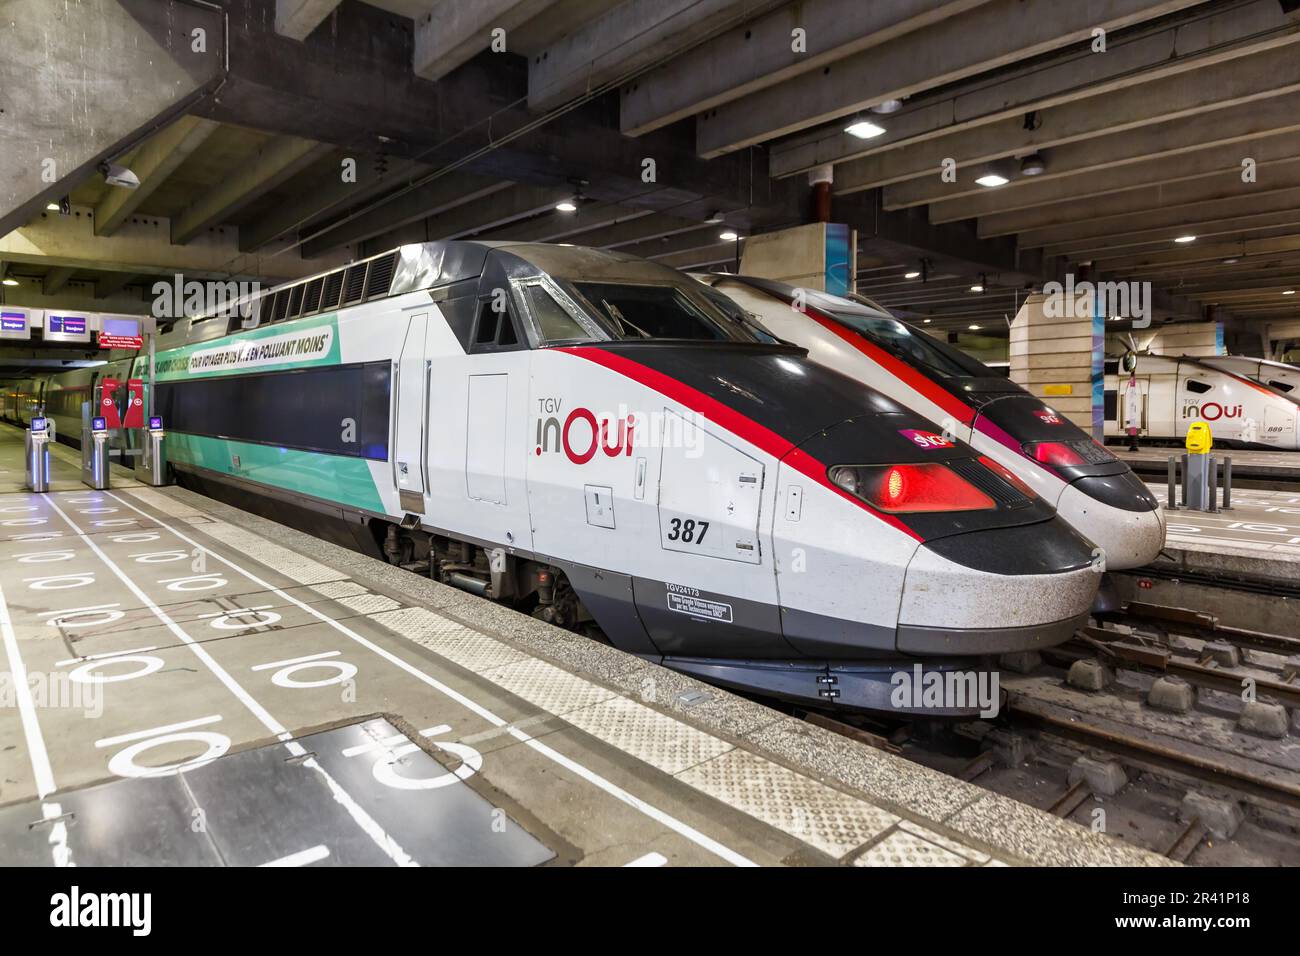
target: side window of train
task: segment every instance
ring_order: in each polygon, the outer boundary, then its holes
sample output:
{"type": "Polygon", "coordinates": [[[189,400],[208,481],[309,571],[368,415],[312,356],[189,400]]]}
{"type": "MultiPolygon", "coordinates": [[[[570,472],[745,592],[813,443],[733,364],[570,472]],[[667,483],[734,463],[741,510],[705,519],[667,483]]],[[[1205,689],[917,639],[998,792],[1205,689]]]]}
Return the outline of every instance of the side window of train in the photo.
{"type": "Polygon", "coordinates": [[[511,306],[507,303],[504,309],[499,311],[493,307],[495,303],[491,299],[480,302],[478,315],[471,347],[471,352],[505,351],[520,348],[520,342],[511,306]]]}
{"type": "Polygon", "coordinates": [[[1293,384],[1277,380],[1271,380],[1267,383],[1272,387],[1284,392],[1289,392],[1293,390],[1295,386],[1293,384]]]}
{"type": "Polygon", "coordinates": [[[1184,387],[1189,391],[1198,394],[1202,394],[1211,390],[1213,386],[1209,383],[1194,379],[1187,379],[1184,387]]]}

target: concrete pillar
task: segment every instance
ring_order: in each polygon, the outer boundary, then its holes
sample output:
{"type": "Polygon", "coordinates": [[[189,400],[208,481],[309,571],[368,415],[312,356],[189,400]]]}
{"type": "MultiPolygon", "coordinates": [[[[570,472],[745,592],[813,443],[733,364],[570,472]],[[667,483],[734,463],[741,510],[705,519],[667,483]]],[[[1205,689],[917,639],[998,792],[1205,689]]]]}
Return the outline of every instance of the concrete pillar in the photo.
{"type": "Polygon", "coordinates": [[[855,290],[856,231],[843,224],[817,222],[780,231],[753,236],[745,240],[740,269],[741,274],[778,280],[797,286],[841,295],[855,290]]]}
{"type": "Polygon", "coordinates": [[[1212,356],[1225,354],[1222,323],[1210,321],[1172,324],[1160,328],[1150,339],[1150,348],[1153,354],[1175,356],[1183,355],[1192,356],[1212,356]]]}
{"type": "Polygon", "coordinates": [[[1092,316],[1090,296],[1081,295],[1069,302],[1060,293],[1050,298],[1040,292],[1027,297],[1011,326],[1009,345],[1010,379],[1044,400],[1055,410],[1100,439],[1101,416],[1104,410],[1101,383],[1104,358],[1104,317],[1092,316]]]}
{"type": "Polygon", "coordinates": [[[48,202],[57,201],[95,173],[99,161],[114,159],[201,98],[203,92],[220,82],[224,60],[224,15],[221,10],[173,0],[6,0],[0,13],[0,47],[0,90],[23,92],[4,99],[4,162],[0,174],[0,237],[29,222],[48,202]]]}

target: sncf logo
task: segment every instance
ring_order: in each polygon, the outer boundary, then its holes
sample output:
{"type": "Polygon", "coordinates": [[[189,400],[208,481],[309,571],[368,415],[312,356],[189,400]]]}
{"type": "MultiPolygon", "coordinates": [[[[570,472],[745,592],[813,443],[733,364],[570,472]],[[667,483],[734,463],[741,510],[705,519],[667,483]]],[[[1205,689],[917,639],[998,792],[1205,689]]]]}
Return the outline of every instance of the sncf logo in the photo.
{"type": "Polygon", "coordinates": [[[1239,404],[1230,406],[1226,406],[1216,402],[1206,402],[1200,405],[1188,404],[1183,407],[1182,418],[1199,418],[1209,422],[1224,419],[1240,418],[1243,413],[1243,406],[1239,404]]]}
{"type": "Polygon", "coordinates": [[[1046,424],[1055,425],[1063,424],[1063,420],[1055,413],[1048,409],[1038,409],[1031,412],[1037,417],[1046,424]]]}
{"type": "Polygon", "coordinates": [[[924,449],[947,448],[953,447],[953,443],[947,440],[941,435],[926,431],[911,429],[899,430],[902,435],[915,444],[924,449]]]}
{"type": "Polygon", "coordinates": [[[633,432],[636,420],[632,414],[621,415],[597,414],[584,407],[575,407],[562,418],[562,399],[539,399],[540,413],[536,423],[535,454],[539,456],[546,452],[562,452],[573,464],[586,464],[600,451],[612,458],[621,455],[631,455],[633,446],[633,432]]]}

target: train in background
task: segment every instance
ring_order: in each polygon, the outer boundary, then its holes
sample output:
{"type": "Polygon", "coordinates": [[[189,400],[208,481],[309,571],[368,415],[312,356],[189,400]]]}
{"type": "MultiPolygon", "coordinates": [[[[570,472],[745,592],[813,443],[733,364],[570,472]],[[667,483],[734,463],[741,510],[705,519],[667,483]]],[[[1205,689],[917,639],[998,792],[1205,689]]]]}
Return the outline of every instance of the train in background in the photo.
{"type": "MultiPolygon", "coordinates": [[[[897,673],[946,686],[990,673],[996,655],[1060,644],[1086,619],[1100,583],[1092,547],[1014,472],[888,396],[810,360],[805,350],[780,341],[728,298],[671,269],[619,253],[550,245],[447,241],[412,245],[262,293],[248,318],[183,320],[158,340],[154,408],[166,423],[169,461],[183,484],[328,535],[345,527],[357,545],[394,563],[574,629],[594,626],[615,646],[709,681],[807,705],[943,715],[978,713],[984,702],[898,700],[897,673]]],[[[26,387],[53,415],[68,415],[99,376],[130,377],[135,368],[114,362],[98,369],[51,375],[26,387]]]]}
{"type": "Polygon", "coordinates": [[[1140,414],[1139,438],[1182,443],[1192,422],[1201,420],[1209,424],[1215,443],[1232,447],[1296,451],[1300,446],[1300,397],[1282,370],[1289,369],[1292,377],[1297,370],[1261,360],[1230,357],[1159,356],[1129,350],[1121,357],[1107,361],[1105,380],[1105,435],[1117,439],[1126,435],[1125,411],[1130,388],[1138,389],[1140,414]]]}
{"type": "Polygon", "coordinates": [[[1061,516],[1104,551],[1106,568],[1123,569],[1147,565],[1157,556],[1165,541],[1165,518],[1158,502],[1129,467],[1063,416],[1005,376],[861,297],[847,298],[765,279],[727,274],[698,274],[694,277],[734,299],[780,337],[807,349],[813,360],[868,385],[930,419],[944,423],[949,432],[1003,466],[1060,512],[1061,516]]]}
{"type": "Polygon", "coordinates": [[[1296,387],[1300,387],[1300,367],[1272,360],[1242,356],[1211,356],[1199,360],[1214,368],[1244,377],[1288,395],[1295,393],[1300,397],[1296,387]]]}

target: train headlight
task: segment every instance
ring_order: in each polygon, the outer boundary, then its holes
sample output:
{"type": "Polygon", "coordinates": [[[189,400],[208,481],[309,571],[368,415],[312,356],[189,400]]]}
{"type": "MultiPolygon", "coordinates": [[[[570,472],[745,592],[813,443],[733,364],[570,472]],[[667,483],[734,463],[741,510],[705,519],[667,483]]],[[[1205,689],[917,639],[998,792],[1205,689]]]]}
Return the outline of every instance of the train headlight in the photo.
{"type": "Polygon", "coordinates": [[[944,465],[936,463],[877,466],[835,466],[829,470],[829,477],[834,484],[880,511],[891,513],[916,513],[995,509],[995,500],[944,465]]]}

